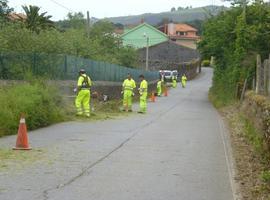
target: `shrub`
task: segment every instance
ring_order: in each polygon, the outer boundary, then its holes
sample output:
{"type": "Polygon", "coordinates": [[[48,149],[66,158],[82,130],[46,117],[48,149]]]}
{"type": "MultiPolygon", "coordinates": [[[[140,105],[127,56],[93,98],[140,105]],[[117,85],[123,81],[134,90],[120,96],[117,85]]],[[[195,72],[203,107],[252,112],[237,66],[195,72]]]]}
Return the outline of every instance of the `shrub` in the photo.
{"type": "Polygon", "coordinates": [[[57,90],[41,81],[35,81],[31,83],[18,84],[2,88],[4,87],[0,88],[0,104],[1,108],[0,117],[0,136],[16,134],[19,120],[21,113],[24,113],[26,116],[27,125],[30,130],[37,128],[46,126],[51,124],[57,122],[64,120],[64,113],[61,104],[62,101],[60,96],[58,94],[57,90]]]}
{"type": "Polygon", "coordinates": [[[209,67],[210,65],[210,60],[203,60],[202,62],[202,66],[205,67],[209,67]]]}

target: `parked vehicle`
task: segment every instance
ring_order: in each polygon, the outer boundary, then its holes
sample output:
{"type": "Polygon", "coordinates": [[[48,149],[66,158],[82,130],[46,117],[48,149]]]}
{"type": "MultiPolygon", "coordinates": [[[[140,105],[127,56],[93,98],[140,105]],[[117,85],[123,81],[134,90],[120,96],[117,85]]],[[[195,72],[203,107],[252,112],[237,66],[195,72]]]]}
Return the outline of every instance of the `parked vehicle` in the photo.
{"type": "Polygon", "coordinates": [[[173,72],[170,70],[160,70],[159,73],[160,73],[160,77],[164,76],[164,81],[170,82],[171,81],[172,81],[173,72]]]}

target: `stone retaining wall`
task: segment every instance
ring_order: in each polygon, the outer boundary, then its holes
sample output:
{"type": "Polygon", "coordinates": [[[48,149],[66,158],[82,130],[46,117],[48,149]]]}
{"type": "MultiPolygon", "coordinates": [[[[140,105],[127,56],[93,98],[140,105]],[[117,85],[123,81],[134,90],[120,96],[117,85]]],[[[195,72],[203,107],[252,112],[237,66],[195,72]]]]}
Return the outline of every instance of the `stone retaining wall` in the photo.
{"type": "Polygon", "coordinates": [[[247,92],[245,96],[245,99],[241,107],[242,112],[244,113],[247,118],[251,121],[257,130],[259,130],[258,132],[262,133],[265,140],[267,144],[269,149],[270,149],[270,101],[267,97],[259,95],[257,95],[253,92],[247,92]]]}
{"type": "MultiPolygon", "coordinates": [[[[112,82],[107,82],[95,81],[97,82],[93,82],[92,93],[97,91],[98,97],[98,98],[102,99],[103,95],[107,95],[110,99],[119,99],[122,97],[121,93],[122,87],[122,83],[112,82]]],[[[54,86],[59,87],[61,94],[65,97],[72,97],[75,95],[73,91],[73,90],[76,86],[77,81],[68,80],[70,81],[49,81],[48,85],[49,84],[50,84],[54,86]]],[[[25,81],[16,81],[0,80],[0,85],[2,86],[6,86],[14,84],[19,84],[25,81]]],[[[158,81],[151,81],[153,82],[149,82],[149,93],[156,90],[156,82],[158,81]]],[[[138,95],[138,91],[139,90],[135,91],[135,94],[138,95]]],[[[137,88],[139,87],[139,83],[137,83],[137,88]]]]}

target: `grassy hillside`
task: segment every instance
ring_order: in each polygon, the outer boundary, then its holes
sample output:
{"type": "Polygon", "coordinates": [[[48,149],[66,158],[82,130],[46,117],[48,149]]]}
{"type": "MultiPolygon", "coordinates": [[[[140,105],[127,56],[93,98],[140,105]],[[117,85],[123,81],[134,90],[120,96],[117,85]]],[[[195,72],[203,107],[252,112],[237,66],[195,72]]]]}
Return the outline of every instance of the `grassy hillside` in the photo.
{"type": "Polygon", "coordinates": [[[152,25],[155,25],[159,23],[164,19],[166,18],[175,22],[188,22],[198,20],[203,20],[208,17],[206,16],[212,15],[216,15],[222,11],[223,10],[228,8],[221,6],[208,6],[204,7],[196,8],[182,10],[173,12],[152,13],[147,13],[140,15],[125,16],[119,17],[108,18],[106,19],[114,23],[120,23],[124,25],[132,24],[136,24],[140,22],[143,17],[145,21],[146,22],[152,25]]]}

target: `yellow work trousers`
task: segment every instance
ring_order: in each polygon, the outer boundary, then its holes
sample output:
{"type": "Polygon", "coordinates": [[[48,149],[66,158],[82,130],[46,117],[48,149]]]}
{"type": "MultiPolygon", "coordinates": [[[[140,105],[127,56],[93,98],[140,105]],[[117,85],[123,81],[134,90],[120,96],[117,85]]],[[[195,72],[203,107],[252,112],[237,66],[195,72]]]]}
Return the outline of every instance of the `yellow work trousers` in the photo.
{"type": "Polygon", "coordinates": [[[157,87],[157,95],[160,96],[161,96],[162,92],[162,90],[161,86],[159,87],[157,87]]]}
{"type": "Polygon", "coordinates": [[[75,105],[77,110],[77,115],[81,116],[81,115],[85,114],[84,115],[88,117],[90,116],[90,90],[88,89],[83,89],[81,90],[80,90],[77,96],[75,101],[75,105]]]}
{"type": "Polygon", "coordinates": [[[124,90],[123,99],[123,103],[124,109],[128,109],[130,112],[132,109],[132,103],[133,91],[129,90],[124,90]]]}
{"type": "Polygon", "coordinates": [[[182,87],[185,88],[186,86],[186,81],[182,81],[182,87]]]}
{"type": "Polygon", "coordinates": [[[175,80],[173,80],[172,83],[173,88],[176,88],[177,86],[177,81],[175,80]]]}
{"type": "Polygon", "coordinates": [[[146,113],[147,107],[147,92],[144,92],[140,97],[140,111],[144,113],[146,113]]]}

